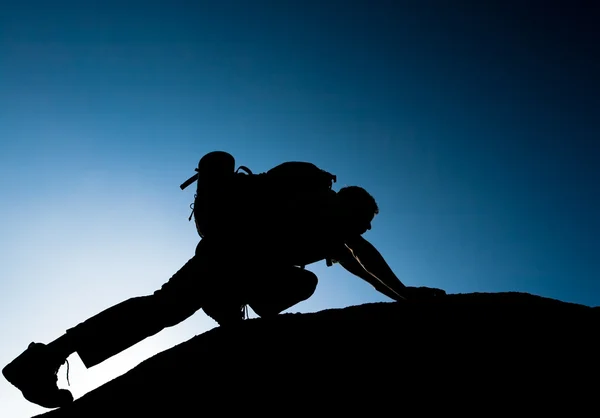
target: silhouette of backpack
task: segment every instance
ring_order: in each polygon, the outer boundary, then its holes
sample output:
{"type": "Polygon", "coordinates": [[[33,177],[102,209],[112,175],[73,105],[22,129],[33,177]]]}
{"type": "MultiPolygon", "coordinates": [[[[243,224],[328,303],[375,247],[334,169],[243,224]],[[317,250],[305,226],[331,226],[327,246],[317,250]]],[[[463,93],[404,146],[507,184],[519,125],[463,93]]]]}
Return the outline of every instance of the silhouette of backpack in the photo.
{"type": "Polygon", "coordinates": [[[196,180],[198,184],[189,220],[194,217],[197,231],[202,238],[210,234],[225,222],[232,222],[239,212],[236,206],[242,203],[257,213],[263,212],[270,207],[277,206],[277,202],[284,201],[303,194],[319,193],[331,189],[337,177],[311,163],[293,161],[280,164],[263,173],[253,173],[247,166],[239,166],[236,171],[234,157],[225,151],[213,151],[203,156],[199,162],[196,174],[180,185],[182,191],[196,180]]]}

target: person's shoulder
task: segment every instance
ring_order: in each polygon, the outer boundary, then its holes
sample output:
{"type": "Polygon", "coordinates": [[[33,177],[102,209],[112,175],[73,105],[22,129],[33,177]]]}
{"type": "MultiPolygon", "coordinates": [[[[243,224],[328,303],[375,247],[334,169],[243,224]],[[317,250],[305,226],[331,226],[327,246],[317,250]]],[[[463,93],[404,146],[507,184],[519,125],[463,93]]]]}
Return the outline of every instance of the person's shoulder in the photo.
{"type": "Polygon", "coordinates": [[[335,220],[340,219],[342,212],[342,203],[336,191],[331,188],[324,193],[322,201],[326,205],[329,216],[335,220]]]}
{"type": "Polygon", "coordinates": [[[344,237],[344,244],[346,245],[350,248],[358,248],[362,246],[366,243],[368,242],[362,235],[356,234],[352,234],[344,237]]]}
{"type": "Polygon", "coordinates": [[[329,189],[326,191],[326,195],[333,201],[339,201],[339,197],[338,192],[333,189],[329,189]]]}

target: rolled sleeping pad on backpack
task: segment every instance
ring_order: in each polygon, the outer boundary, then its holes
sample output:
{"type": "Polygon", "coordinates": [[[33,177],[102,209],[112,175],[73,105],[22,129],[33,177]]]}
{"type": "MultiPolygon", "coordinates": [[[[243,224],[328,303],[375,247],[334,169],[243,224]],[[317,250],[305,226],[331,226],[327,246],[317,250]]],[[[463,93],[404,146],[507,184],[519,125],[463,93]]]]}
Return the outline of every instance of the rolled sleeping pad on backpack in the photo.
{"type": "Polygon", "coordinates": [[[223,151],[213,151],[203,156],[198,163],[198,178],[196,198],[194,204],[194,214],[197,230],[201,237],[205,236],[209,228],[219,224],[218,220],[225,215],[228,206],[229,198],[229,184],[235,172],[235,158],[230,154],[223,151]]]}
{"type": "Polygon", "coordinates": [[[201,158],[198,164],[198,171],[200,178],[210,179],[213,176],[217,177],[230,176],[235,170],[235,158],[229,153],[222,151],[215,151],[208,153],[201,158]]]}
{"type": "Polygon", "coordinates": [[[213,172],[217,173],[233,171],[235,168],[235,159],[231,154],[221,151],[214,151],[207,154],[200,159],[198,166],[196,169],[196,173],[179,186],[182,191],[198,179],[201,169],[205,174],[213,172]]]}

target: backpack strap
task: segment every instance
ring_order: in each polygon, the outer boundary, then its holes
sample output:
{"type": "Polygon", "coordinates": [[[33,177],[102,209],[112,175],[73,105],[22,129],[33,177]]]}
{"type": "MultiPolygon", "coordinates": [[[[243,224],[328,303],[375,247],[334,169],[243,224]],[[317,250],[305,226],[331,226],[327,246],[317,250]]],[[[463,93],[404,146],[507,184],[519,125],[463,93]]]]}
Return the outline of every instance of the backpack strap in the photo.
{"type": "Polygon", "coordinates": [[[235,173],[238,173],[240,169],[241,170],[245,172],[249,175],[251,175],[253,174],[251,170],[247,167],[242,165],[243,166],[239,166],[235,173]]]}

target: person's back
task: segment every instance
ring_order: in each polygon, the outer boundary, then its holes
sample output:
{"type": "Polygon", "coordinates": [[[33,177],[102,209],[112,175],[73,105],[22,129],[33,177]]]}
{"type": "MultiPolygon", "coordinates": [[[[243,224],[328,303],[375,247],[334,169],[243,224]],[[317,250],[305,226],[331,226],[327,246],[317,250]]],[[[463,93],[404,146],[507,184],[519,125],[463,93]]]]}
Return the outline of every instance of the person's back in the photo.
{"type": "MultiPolygon", "coordinates": [[[[249,242],[257,243],[276,259],[286,264],[303,265],[309,264],[306,260],[317,261],[327,258],[329,246],[344,244],[340,239],[339,200],[335,191],[330,188],[308,184],[306,188],[298,187],[287,187],[284,180],[282,185],[268,186],[254,195],[250,187],[250,196],[244,196],[252,205],[238,209],[247,213],[240,216],[243,224],[240,229],[250,238],[249,242]]],[[[243,190],[243,177],[240,182],[243,190]]],[[[239,193],[244,195],[244,190],[239,193]]]]}
{"type": "Polygon", "coordinates": [[[234,172],[234,159],[229,154],[218,151],[207,154],[200,160],[197,192],[194,204],[194,215],[199,234],[203,237],[218,241],[245,257],[256,257],[277,260],[286,264],[307,264],[293,260],[310,258],[316,261],[326,257],[325,248],[335,236],[331,233],[336,224],[336,193],[330,188],[335,177],[310,163],[298,162],[283,163],[264,173],[250,174],[234,172]],[[303,254],[310,250],[313,254],[309,256],[303,254]]]}

